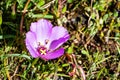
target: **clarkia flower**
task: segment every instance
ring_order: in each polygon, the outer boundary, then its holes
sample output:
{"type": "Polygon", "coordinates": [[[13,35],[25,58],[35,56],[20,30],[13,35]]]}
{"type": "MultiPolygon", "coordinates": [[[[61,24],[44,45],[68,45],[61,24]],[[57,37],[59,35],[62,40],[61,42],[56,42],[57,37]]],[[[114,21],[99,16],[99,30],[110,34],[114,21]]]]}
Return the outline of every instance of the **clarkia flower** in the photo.
{"type": "Polygon", "coordinates": [[[63,27],[61,26],[57,26],[53,27],[53,25],[48,21],[44,19],[41,19],[36,22],[31,23],[30,29],[31,30],[26,33],[26,38],[25,40],[26,46],[28,50],[32,57],[36,58],[40,58],[39,57],[45,60],[48,60],[57,58],[63,55],[64,53],[64,49],[59,47],[70,38],[67,30],[63,27]]]}

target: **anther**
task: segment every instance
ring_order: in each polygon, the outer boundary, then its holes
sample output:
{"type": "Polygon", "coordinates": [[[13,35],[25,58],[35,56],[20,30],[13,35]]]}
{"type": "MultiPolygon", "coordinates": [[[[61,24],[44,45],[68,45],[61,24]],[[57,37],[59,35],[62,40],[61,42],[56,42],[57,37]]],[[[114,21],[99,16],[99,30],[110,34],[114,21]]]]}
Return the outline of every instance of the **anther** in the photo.
{"type": "Polygon", "coordinates": [[[42,55],[46,55],[46,50],[44,50],[40,49],[40,51],[42,55]]]}
{"type": "Polygon", "coordinates": [[[45,41],[45,44],[48,44],[49,40],[47,38],[45,41]]]}
{"type": "Polygon", "coordinates": [[[41,55],[46,55],[47,53],[47,49],[44,47],[39,47],[38,50],[41,55]]]}
{"type": "Polygon", "coordinates": [[[40,44],[42,43],[38,42],[38,46],[42,45],[40,44]]]}

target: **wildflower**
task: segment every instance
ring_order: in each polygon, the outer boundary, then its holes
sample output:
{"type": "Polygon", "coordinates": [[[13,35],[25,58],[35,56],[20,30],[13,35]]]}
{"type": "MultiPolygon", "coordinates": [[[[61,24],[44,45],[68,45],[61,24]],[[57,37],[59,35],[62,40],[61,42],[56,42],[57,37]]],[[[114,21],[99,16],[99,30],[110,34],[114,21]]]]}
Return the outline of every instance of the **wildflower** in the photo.
{"type": "Polygon", "coordinates": [[[26,33],[26,38],[25,40],[26,46],[32,57],[36,58],[40,58],[39,57],[45,60],[48,60],[57,58],[63,55],[64,53],[64,49],[59,47],[70,38],[67,30],[63,27],[55,26],[54,28],[53,26],[50,22],[44,19],[41,19],[36,22],[31,23],[30,30],[30,31],[26,33]]]}

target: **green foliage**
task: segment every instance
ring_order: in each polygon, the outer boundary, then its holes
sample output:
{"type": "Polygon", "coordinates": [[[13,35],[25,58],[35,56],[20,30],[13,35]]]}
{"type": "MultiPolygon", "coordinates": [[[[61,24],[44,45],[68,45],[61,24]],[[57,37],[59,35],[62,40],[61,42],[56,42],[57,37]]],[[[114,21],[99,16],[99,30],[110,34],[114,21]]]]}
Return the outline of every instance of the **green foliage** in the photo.
{"type": "Polygon", "coordinates": [[[20,79],[25,80],[29,79],[30,80],[49,80],[51,79],[56,80],[60,79],[69,80],[78,80],[83,78],[82,68],[85,73],[86,80],[115,80],[120,79],[120,1],[118,0],[29,0],[15,0],[1,0],[0,3],[0,80],[18,80],[20,79]],[[26,49],[24,41],[26,32],[29,30],[30,24],[32,22],[42,18],[45,18],[50,20],[54,25],[58,25],[63,26],[69,31],[71,39],[61,47],[65,47],[65,55],[58,59],[49,61],[45,61],[38,58],[35,59],[31,57],[26,49]],[[22,33],[20,33],[20,25],[22,25],[22,33]],[[74,75],[71,76],[70,73],[74,75]],[[23,23],[22,20],[22,16],[23,18],[23,23]],[[61,2],[64,1],[66,2],[61,2]]]}
{"type": "Polygon", "coordinates": [[[72,0],[67,0],[68,3],[72,3],[74,1],[72,0]]]}
{"type": "Polygon", "coordinates": [[[0,11],[0,27],[2,23],[2,11],[0,11]]]}

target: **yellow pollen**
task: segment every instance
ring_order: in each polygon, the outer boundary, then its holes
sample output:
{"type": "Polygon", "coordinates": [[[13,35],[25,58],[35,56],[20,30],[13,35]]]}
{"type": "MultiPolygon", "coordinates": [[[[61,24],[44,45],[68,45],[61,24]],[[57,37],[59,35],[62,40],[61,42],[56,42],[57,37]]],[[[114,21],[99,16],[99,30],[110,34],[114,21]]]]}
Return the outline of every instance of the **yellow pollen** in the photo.
{"type": "Polygon", "coordinates": [[[43,55],[46,55],[46,50],[44,50],[40,49],[40,53],[43,55]]]}

